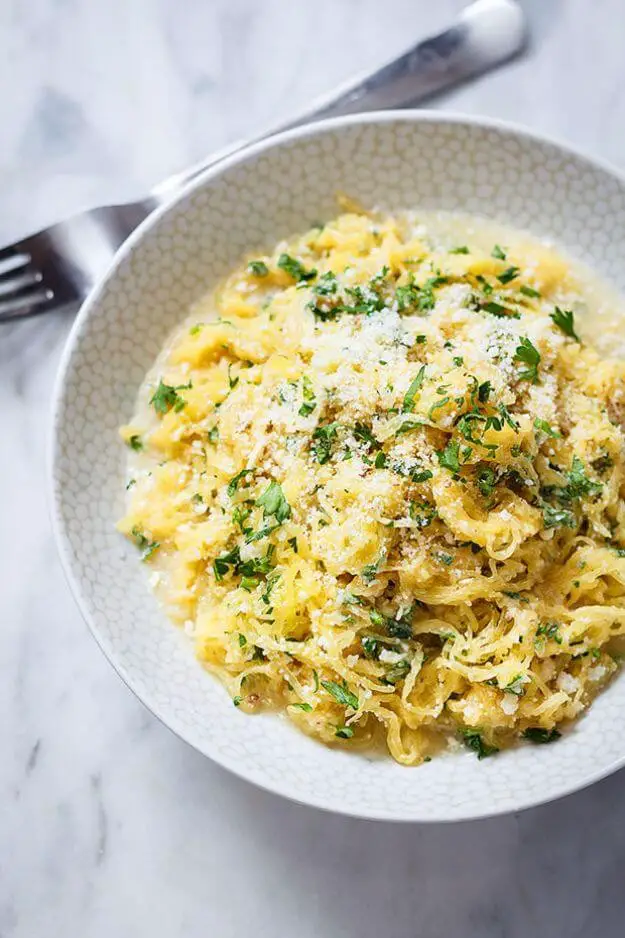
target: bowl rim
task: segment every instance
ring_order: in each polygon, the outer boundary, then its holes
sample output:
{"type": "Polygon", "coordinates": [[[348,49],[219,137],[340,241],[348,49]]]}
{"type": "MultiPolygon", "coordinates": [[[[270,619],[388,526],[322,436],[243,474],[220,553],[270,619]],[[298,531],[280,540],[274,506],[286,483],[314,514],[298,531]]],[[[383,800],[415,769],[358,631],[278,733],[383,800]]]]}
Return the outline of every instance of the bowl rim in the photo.
{"type": "Polygon", "coordinates": [[[325,796],[300,798],[285,783],[263,777],[236,758],[212,751],[191,738],[191,731],[177,723],[177,719],[164,713],[148,691],[138,690],[131,674],[99,631],[74,569],[55,483],[55,474],[59,453],[57,429],[64,396],[67,376],[78,340],[105,287],[114,276],[120,264],[158,221],[190,194],[236,166],[250,162],[259,155],[293,141],[313,137],[354,125],[398,123],[440,123],[503,131],[531,142],[550,146],[614,178],[625,188],[625,173],[610,162],[556,137],[511,121],[453,111],[414,109],[383,110],[358,113],[310,122],[254,141],[207,168],[187,183],[174,195],[145,218],[118,249],[107,269],[92,288],[82,304],[65,342],[54,381],[50,407],[46,451],[46,489],[48,510],[54,539],[64,575],[72,596],[93,638],[110,665],[136,698],[164,727],[215,764],[265,791],[304,806],[363,820],[413,824],[450,823],[479,820],[518,812],[553,802],[584,789],[609,776],[625,766],[625,748],[622,755],[543,796],[526,796],[513,805],[473,810],[462,808],[459,813],[450,815],[404,816],[373,810],[363,810],[325,796]]]}

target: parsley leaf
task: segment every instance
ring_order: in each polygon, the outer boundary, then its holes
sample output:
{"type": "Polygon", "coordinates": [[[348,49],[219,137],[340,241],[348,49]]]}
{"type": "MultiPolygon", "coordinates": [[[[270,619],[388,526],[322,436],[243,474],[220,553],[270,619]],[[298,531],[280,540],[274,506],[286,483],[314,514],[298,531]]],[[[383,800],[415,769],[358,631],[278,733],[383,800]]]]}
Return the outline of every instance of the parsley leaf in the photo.
{"type": "Polygon", "coordinates": [[[316,408],[316,400],[312,383],[306,374],[302,379],[302,389],[303,403],[299,409],[299,415],[306,417],[316,408]]]}
{"type": "Polygon", "coordinates": [[[543,507],[543,519],[545,528],[564,527],[575,529],[577,525],[576,519],[574,513],[566,509],[559,509],[546,504],[543,507]]]}
{"type": "Polygon", "coordinates": [[[373,435],[370,429],[364,424],[360,422],[356,422],[353,429],[353,436],[359,441],[367,444],[374,449],[378,449],[380,445],[377,440],[373,435]]]}
{"type": "Polygon", "coordinates": [[[556,306],[554,313],[550,314],[550,317],[556,326],[560,328],[563,333],[572,338],[577,342],[581,341],[574,328],[574,313],[570,310],[562,310],[556,306]]]}
{"type": "Polygon", "coordinates": [[[245,480],[245,477],[253,472],[253,470],[243,469],[232,478],[229,482],[227,488],[227,493],[231,498],[237,490],[241,482],[245,480]]]}
{"type": "Polygon", "coordinates": [[[134,433],[127,441],[127,445],[132,449],[137,452],[143,450],[143,443],[140,436],[134,433]]]}
{"type": "Polygon", "coordinates": [[[366,635],[361,637],[361,644],[366,658],[373,660],[378,658],[380,651],[378,639],[366,635]]]}
{"type": "Polygon", "coordinates": [[[334,422],[326,425],[317,427],[313,433],[313,444],[312,449],[316,459],[322,465],[326,463],[331,459],[332,447],[337,435],[337,429],[341,424],[334,422]]]}
{"type": "Polygon", "coordinates": [[[522,696],[524,693],[524,686],[527,682],[525,675],[521,674],[518,674],[513,677],[503,689],[504,692],[512,694],[516,696],[522,696]]]}
{"type": "Polygon", "coordinates": [[[529,727],[522,734],[523,738],[537,744],[546,744],[558,740],[562,734],[556,729],[548,730],[538,727],[529,727]]]}
{"type": "Polygon", "coordinates": [[[488,401],[492,388],[490,381],[486,381],[478,386],[478,399],[480,403],[485,403],[488,401]]]}
{"type": "Polygon", "coordinates": [[[490,301],[482,304],[481,309],[500,318],[518,319],[521,316],[517,313],[515,313],[496,301],[490,301]]]}
{"type": "Polygon", "coordinates": [[[452,248],[448,251],[451,254],[461,255],[459,254],[465,255],[469,254],[469,249],[467,245],[463,245],[452,248]]]}
{"type": "Polygon", "coordinates": [[[357,696],[350,691],[346,682],[341,685],[333,681],[325,681],[321,680],[321,685],[338,703],[357,711],[359,704],[357,696]]]}
{"type": "Polygon", "coordinates": [[[505,285],[509,283],[514,279],[516,279],[520,272],[520,268],[514,266],[510,266],[499,275],[497,277],[501,284],[505,285]]]}
{"type": "Polygon", "coordinates": [[[491,467],[480,469],[477,475],[477,485],[482,495],[487,498],[491,496],[494,490],[496,481],[496,476],[495,472],[491,467]]]}
{"type": "Polygon", "coordinates": [[[269,273],[269,269],[265,262],[257,260],[253,260],[248,263],[248,269],[254,276],[261,277],[266,277],[269,273]]]}
{"type": "Polygon", "coordinates": [[[398,662],[389,669],[384,676],[385,683],[394,685],[399,681],[406,677],[410,670],[410,662],[405,659],[398,662]]]}
{"type": "Polygon", "coordinates": [[[497,259],[502,260],[506,260],[507,256],[503,249],[496,243],[491,253],[491,256],[497,259]]]}
{"type": "Polygon", "coordinates": [[[312,712],[313,708],[310,704],[304,702],[302,703],[297,703],[290,705],[294,708],[302,710],[304,712],[312,712]]]}
{"type": "Polygon", "coordinates": [[[539,291],[527,285],[524,284],[519,287],[521,293],[525,296],[529,298],[539,298],[541,295],[539,291]]]}
{"type": "Polygon", "coordinates": [[[415,397],[416,394],[422,386],[425,376],[426,366],[422,365],[417,375],[411,383],[404,397],[402,408],[403,413],[408,413],[414,411],[415,397]]]}
{"type": "Polygon", "coordinates": [[[482,738],[481,734],[477,731],[472,729],[461,729],[461,735],[466,746],[474,752],[480,760],[498,752],[498,748],[487,744],[482,738]]]}
{"type": "Polygon", "coordinates": [[[133,526],[131,530],[131,534],[137,547],[143,552],[141,558],[143,562],[148,559],[159,547],[160,543],[156,541],[151,541],[146,537],[141,528],[137,526],[133,526]]]}
{"type": "Polygon", "coordinates": [[[544,433],[549,437],[554,438],[560,438],[561,434],[556,430],[554,430],[548,422],[537,417],[534,421],[534,428],[544,433]]]}
{"type": "Polygon", "coordinates": [[[175,412],[179,412],[185,407],[186,401],[176,392],[191,388],[191,381],[187,385],[173,386],[165,384],[161,379],[158,386],[150,399],[149,403],[153,405],[156,412],[165,415],[173,408],[175,412]]]}
{"type": "Polygon", "coordinates": [[[275,517],[277,523],[280,524],[291,516],[291,508],[285,497],[281,487],[277,482],[271,481],[267,488],[256,501],[256,505],[263,508],[265,519],[271,516],[275,517]]]}
{"type": "Polygon", "coordinates": [[[601,483],[594,482],[585,475],[583,462],[577,456],[573,456],[571,470],[567,473],[568,483],[563,492],[564,497],[568,499],[580,498],[585,495],[595,495],[600,493],[603,487],[601,483]]]}
{"type": "Polygon", "coordinates": [[[336,727],[335,736],[341,738],[348,739],[353,737],[354,733],[353,729],[350,727],[342,725],[336,727]]]}
{"type": "Polygon", "coordinates": [[[216,558],[213,562],[213,571],[217,582],[221,582],[232,566],[235,571],[240,562],[240,555],[239,548],[235,547],[234,549],[216,558]]]}
{"type": "Polygon", "coordinates": [[[450,440],[444,450],[435,452],[436,453],[440,466],[447,469],[453,473],[457,473],[460,469],[459,456],[459,443],[455,440],[450,440]]]}
{"type": "Polygon", "coordinates": [[[308,281],[314,279],[317,275],[317,270],[307,270],[302,263],[298,260],[283,252],[278,259],[277,266],[298,282],[303,281],[308,281]]]}
{"type": "Polygon", "coordinates": [[[561,645],[563,640],[560,634],[560,625],[556,622],[550,622],[546,623],[539,625],[536,631],[536,636],[543,636],[548,639],[552,639],[557,644],[561,645]]]}
{"type": "Polygon", "coordinates": [[[519,346],[517,346],[514,358],[524,363],[529,367],[519,372],[519,378],[527,380],[537,384],[538,376],[538,366],[541,360],[541,356],[536,348],[527,337],[521,337],[519,346]]]}

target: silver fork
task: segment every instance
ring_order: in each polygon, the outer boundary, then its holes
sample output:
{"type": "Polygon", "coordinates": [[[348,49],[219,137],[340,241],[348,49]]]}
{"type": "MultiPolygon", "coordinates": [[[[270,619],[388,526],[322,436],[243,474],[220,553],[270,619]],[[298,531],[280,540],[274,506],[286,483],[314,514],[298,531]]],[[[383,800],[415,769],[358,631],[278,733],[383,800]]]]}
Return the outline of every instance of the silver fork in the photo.
{"type": "MultiPolygon", "coordinates": [[[[109,265],[116,251],[138,224],[157,207],[170,199],[187,183],[206,169],[254,141],[235,143],[160,184],[143,200],[119,205],[96,208],[72,217],[0,250],[0,322],[55,310],[80,303],[109,265]]],[[[477,0],[462,11],[456,22],[444,32],[420,42],[406,53],[375,72],[357,76],[285,123],[256,137],[255,142],[283,130],[328,117],[388,108],[396,108],[421,101],[475,75],[483,72],[512,57],[524,46],[526,28],[522,12],[515,0],[477,0]]]]}

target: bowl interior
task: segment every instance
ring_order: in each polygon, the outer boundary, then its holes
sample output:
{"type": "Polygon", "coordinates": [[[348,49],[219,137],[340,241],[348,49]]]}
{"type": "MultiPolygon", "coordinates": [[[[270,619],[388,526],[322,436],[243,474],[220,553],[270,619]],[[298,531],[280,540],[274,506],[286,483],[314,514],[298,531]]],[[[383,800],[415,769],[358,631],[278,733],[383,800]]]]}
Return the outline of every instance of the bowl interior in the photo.
{"type": "Polygon", "coordinates": [[[52,466],[53,510],[64,563],[80,606],[105,653],[138,696],[175,731],[201,751],[250,780],[303,802],[362,816],[403,820],[445,820],[488,815],[545,801],[590,782],[619,765],[625,757],[625,726],[617,714],[625,708],[625,680],[616,680],[574,730],[553,747],[522,747],[481,763],[469,752],[447,756],[417,769],[402,768],[391,761],[327,749],[299,734],[282,718],[270,716],[249,717],[236,710],[222,687],[196,663],[190,642],[165,619],[148,589],[146,571],[113,526],[123,509],[125,455],[116,428],[130,418],[137,389],[170,330],[185,316],[189,305],[222,278],[249,251],[272,247],[278,240],[337,214],[336,193],[345,193],[367,205],[393,210],[444,209],[479,214],[551,239],[624,289],[625,285],[625,184],[614,172],[549,142],[512,128],[439,115],[407,113],[341,120],[292,133],[257,147],[204,176],[167,210],[147,222],[122,250],[113,269],[82,310],[65,354],[54,411],[52,466]]]}

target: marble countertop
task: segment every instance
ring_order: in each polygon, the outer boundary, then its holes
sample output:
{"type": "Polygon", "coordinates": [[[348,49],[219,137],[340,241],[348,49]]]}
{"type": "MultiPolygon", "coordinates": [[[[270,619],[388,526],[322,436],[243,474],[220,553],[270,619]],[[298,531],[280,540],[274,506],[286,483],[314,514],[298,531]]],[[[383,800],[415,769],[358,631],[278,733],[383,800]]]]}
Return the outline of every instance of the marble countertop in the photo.
{"type": "MultiPolygon", "coordinates": [[[[0,938],[136,938],[242,938],[296,934],[300,938],[495,938],[621,936],[625,850],[625,775],[621,773],[575,796],[519,815],[449,826],[397,826],[343,819],[284,802],[227,774],[179,741],[144,710],[104,660],[79,616],[59,568],[45,504],[45,449],[52,381],[72,317],[59,315],[0,328],[0,714],[0,938]]],[[[443,26],[463,4],[456,0],[184,0],[40,0],[30,3],[0,2],[0,243],[89,204],[131,196],[229,140],[262,128],[359,69],[374,66],[402,50],[411,38],[443,26]]],[[[438,100],[435,106],[513,119],[568,140],[625,168],[625,61],[622,50],[623,0],[525,0],[536,38],[525,57],[438,100]]]]}

